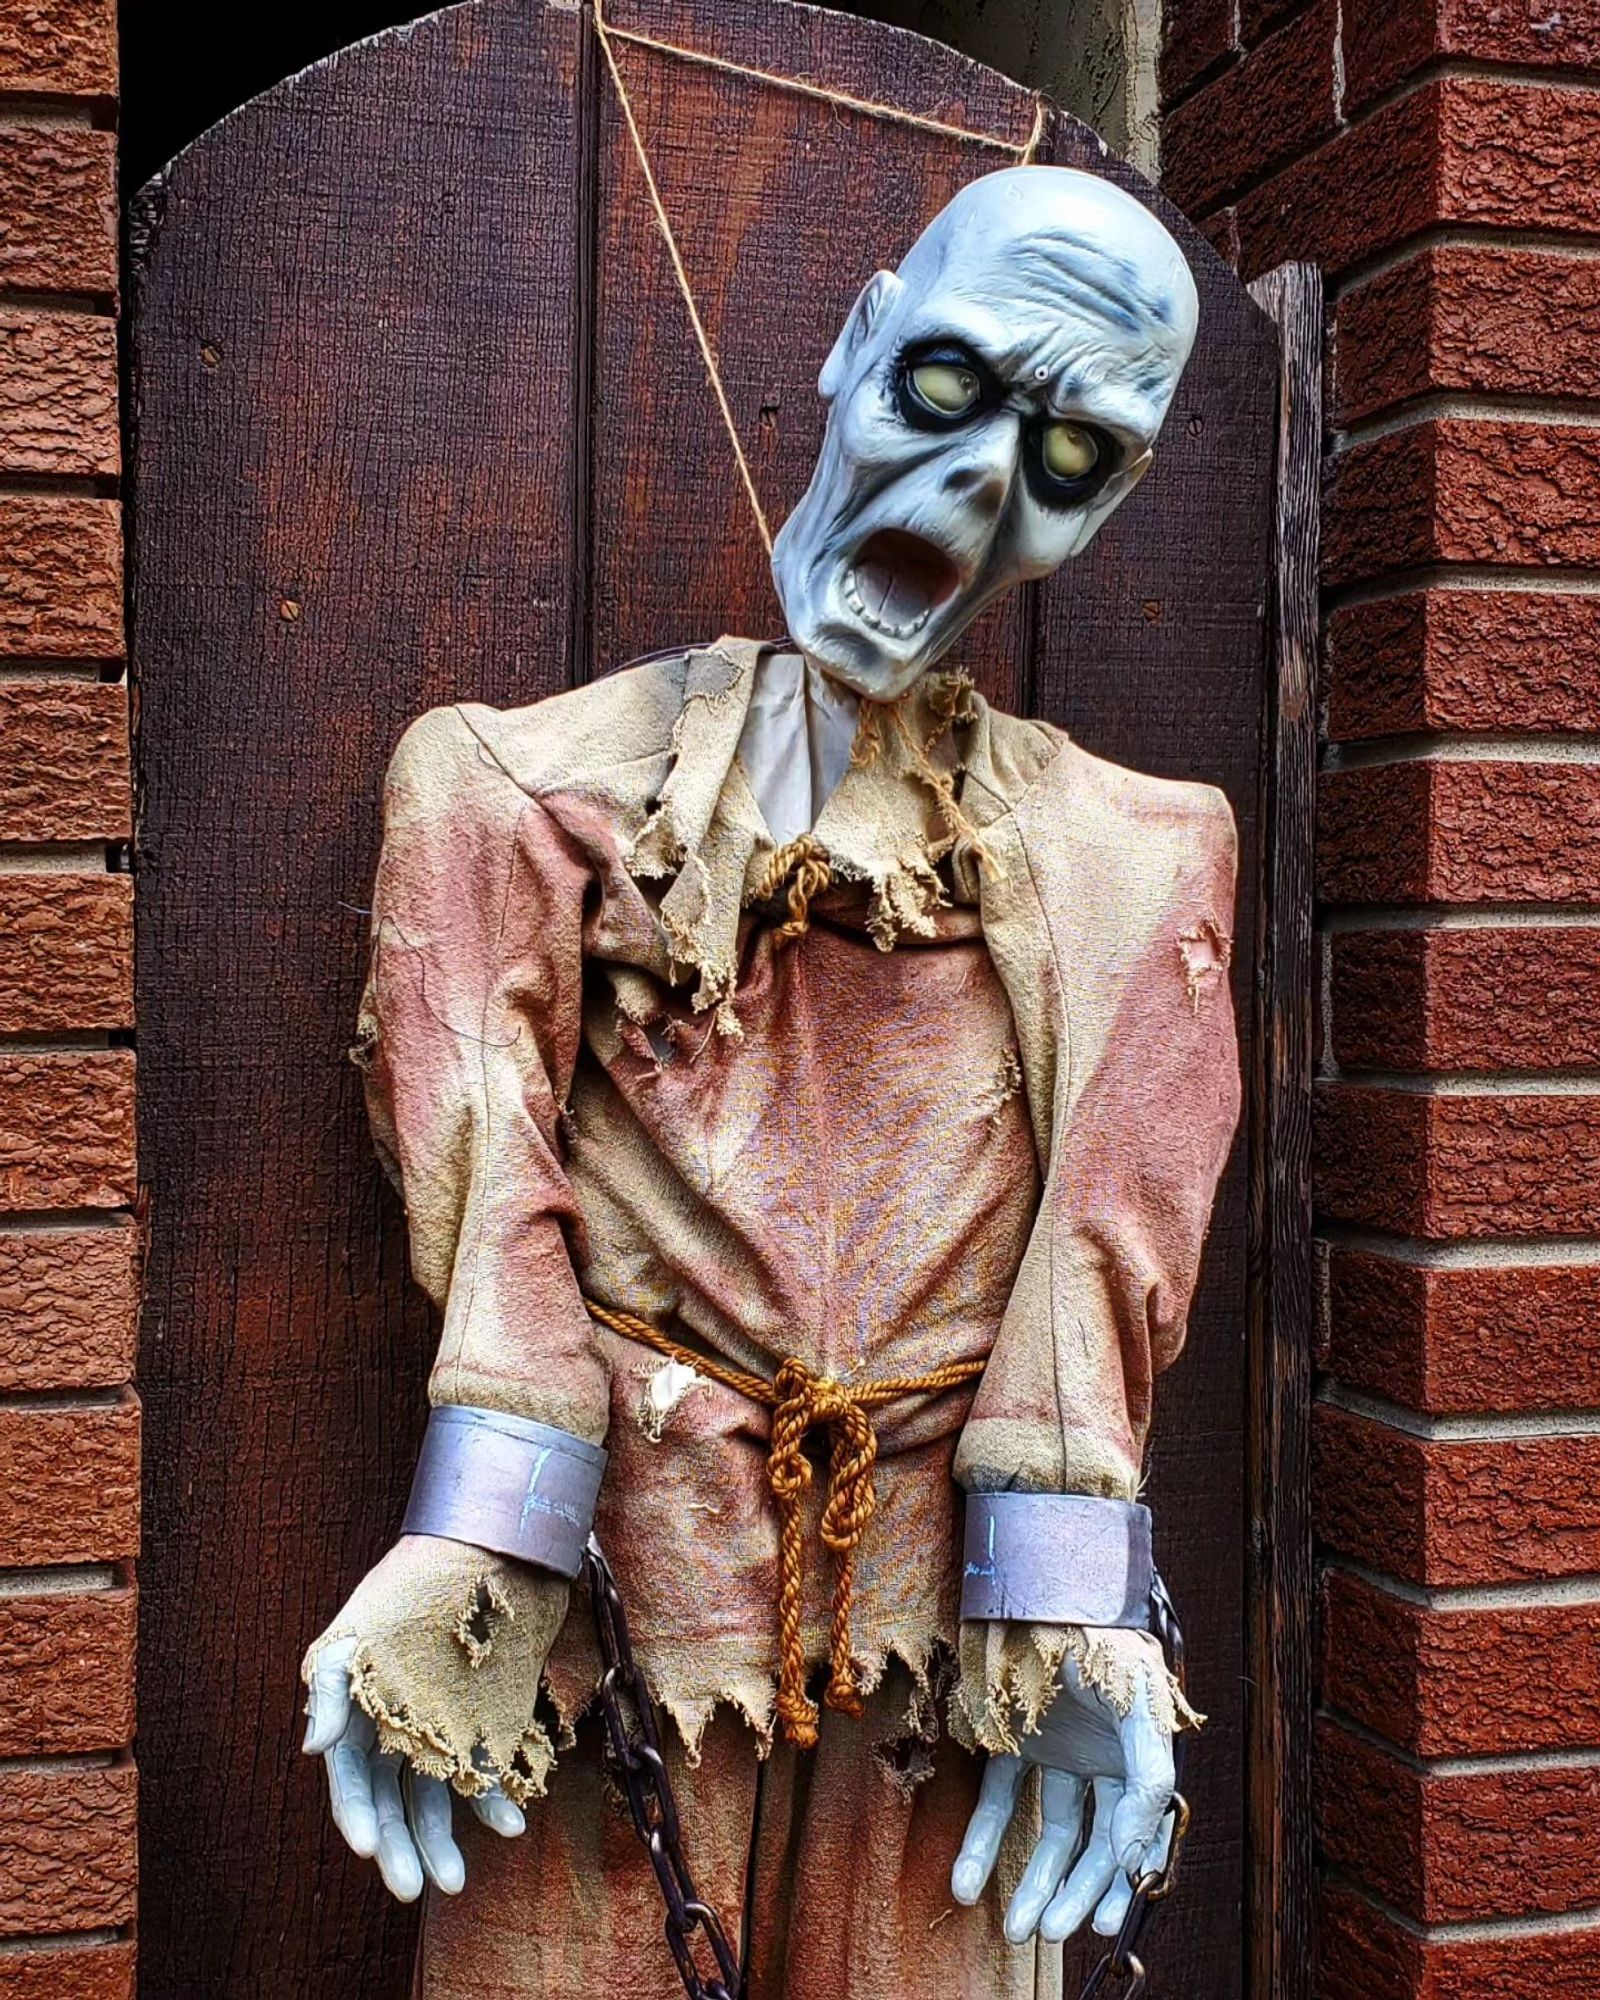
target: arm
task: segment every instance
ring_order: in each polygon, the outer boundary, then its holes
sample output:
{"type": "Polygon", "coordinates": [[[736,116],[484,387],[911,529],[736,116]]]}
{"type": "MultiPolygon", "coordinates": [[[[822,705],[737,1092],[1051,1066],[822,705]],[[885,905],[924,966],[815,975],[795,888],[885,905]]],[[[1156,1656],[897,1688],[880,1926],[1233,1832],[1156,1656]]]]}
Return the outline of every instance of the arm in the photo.
{"type": "MultiPolygon", "coordinates": [[[[609,1392],[572,1266],[582,1227],[561,1161],[559,1121],[578,1053],[585,866],[539,805],[489,759],[458,710],[438,710],[413,726],[398,749],[385,784],[384,841],[374,901],[372,955],[356,1044],[378,1149],[406,1204],[412,1270],[443,1317],[429,1400],[534,1420],[594,1445],[605,1431],[609,1392]]],[[[449,1841],[447,1784],[487,1804],[483,1816],[506,1832],[521,1828],[512,1802],[542,1790],[554,1749],[534,1711],[544,1662],[567,1609],[566,1578],[450,1538],[403,1534],[306,1654],[313,1699],[307,1750],[328,1753],[336,1819],[359,1852],[375,1853],[396,1893],[419,1893],[421,1876],[407,1860],[393,1777],[402,1758],[437,1818],[443,1792],[445,1887],[459,1887],[459,1858],[449,1841]]],[[[434,1880],[441,1877],[413,1812],[416,1851],[434,1880]]]]}
{"type": "MultiPolygon", "coordinates": [[[[1029,797],[999,855],[1005,877],[985,903],[985,931],[1013,998],[1045,1180],[1036,1228],[957,1454],[957,1476],[970,1493],[1025,1492],[1132,1501],[1138,1490],[1155,1378],[1181,1351],[1213,1199],[1239,1111],[1237,1051],[1227,976],[1235,865],[1233,823],[1218,793],[1131,778],[1083,759],[1029,797]]],[[[1149,1853],[1172,1789],[1171,1733],[1192,1718],[1146,1632],[1069,1622],[1075,1579],[1066,1573],[1057,1616],[971,1617],[962,1626],[957,1726],[992,1752],[987,1819],[1003,1827],[1015,1792],[1017,1753],[1052,1766],[1056,1831],[1042,1846],[1007,1921],[1014,1934],[1064,1935],[1096,1906],[1113,1929],[1125,1877],[1149,1853]],[[1091,1778],[1096,1786],[1096,1835],[1058,1896],[1061,1865],[1073,1852],[1091,1778]]],[[[971,1901],[993,1862],[975,1824],[957,1872],[956,1893],[971,1901]]]]}

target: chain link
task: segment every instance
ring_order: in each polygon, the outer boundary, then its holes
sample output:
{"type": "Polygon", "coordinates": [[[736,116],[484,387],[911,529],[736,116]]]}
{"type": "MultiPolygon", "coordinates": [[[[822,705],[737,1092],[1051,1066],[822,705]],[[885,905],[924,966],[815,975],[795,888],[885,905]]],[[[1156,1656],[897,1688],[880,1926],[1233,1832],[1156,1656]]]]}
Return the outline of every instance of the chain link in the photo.
{"type": "MultiPolygon", "coordinates": [[[[584,1557],[602,1665],[599,1698],[607,1733],[607,1759],[625,1794],[634,1826],[648,1855],[663,1897],[665,1935],[689,2000],[747,2000],[746,1975],[715,1912],[700,1898],[682,1850],[682,1831],[675,1797],[662,1752],[660,1714],[634,1658],[625,1613],[611,1568],[593,1535],[584,1557]],[[714,1970],[701,1969],[700,1946],[714,1961],[714,1970]]],[[[1147,1991],[1148,1972],[1137,1950],[1159,1906],[1172,1891],[1192,1811],[1177,1789],[1172,1800],[1172,1832],[1163,1866],[1140,1875],[1116,1939],[1088,1975],[1078,2000],[1136,2000],[1147,1991]]],[[[1180,1689],[1185,1679],[1184,1640],[1172,1601],[1158,1575],[1151,1595],[1152,1627],[1180,1689]]],[[[1175,1775],[1180,1786],[1189,1743],[1182,1732],[1174,1740],[1175,1775]]]]}
{"type": "Polygon", "coordinates": [[[585,1562],[603,1669],[598,1693],[607,1731],[608,1760],[624,1792],[636,1832],[647,1851],[663,1897],[665,1935],[689,2000],[744,2000],[746,1980],[717,1914],[700,1898],[683,1853],[678,1809],[662,1752],[660,1715],[633,1655],[626,1618],[611,1568],[593,1535],[586,1547],[585,1562]],[[714,1970],[703,1970],[696,1953],[698,1939],[714,1961],[714,1970]]]}

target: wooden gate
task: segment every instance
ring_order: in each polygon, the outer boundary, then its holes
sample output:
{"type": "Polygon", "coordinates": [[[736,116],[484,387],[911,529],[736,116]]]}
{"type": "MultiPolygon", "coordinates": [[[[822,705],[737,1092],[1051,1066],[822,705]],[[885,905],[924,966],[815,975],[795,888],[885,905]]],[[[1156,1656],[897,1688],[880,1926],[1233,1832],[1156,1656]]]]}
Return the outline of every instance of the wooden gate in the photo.
{"type": "MultiPolygon", "coordinates": [[[[456,697],[520,704],[660,647],[776,628],[777,609],[718,416],[585,15],[570,0],[474,0],[344,51],[233,114],[135,199],[134,574],[142,1154],[152,1224],[141,1366],[148,1462],[142,1594],[143,1991],[150,1996],[396,2000],[406,1992],[414,1925],[332,1835],[318,1771],[297,1757],[299,1651],[396,1531],[423,1418],[431,1329],[404,1277],[401,1219],[373,1163],[347,1047],[362,973],[383,764],[408,718],[456,697]]],[[[1096,752],[1226,788],[1244,836],[1239,938],[1255,936],[1269,678],[1279,354],[1272,324],[1200,238],[1079,125],[1049,110],[1039,157],[1109,174],[1158,208],[1193,262],[1202,330],[1150,478],[1080,560],[976,627],[960,653],[993,700],[1063,722],[1096,752]]],[[[854,294],[969,176],[1009,163],[1007,153],[624,44],[619,52],[765,503],[776,520],[803,490],[820,432],[815,373],[854,294]]],[[[1247,1254],[1251,1142],[1262,1163],[1249,950],[1236,970],[1256,1120],[1224,1183],[1187,1355],[1159,1400],[1152,1484],[1163,1560],[1192,1636],[1196,1694],[1213,1718],[1195,1762],[1197,1829],[1154,1992],[1216,2000],[1244,1992],[1250,1876],[1248,1691],[1262,1478],[1250,1411],[1270,1401],[1285,1329],[1264,1321],[1247,1254]]],[[[1032,94],[917,36],[776,0],[629,0],[618,24],[1020,145],[1034,126],[1032,94]]]]}

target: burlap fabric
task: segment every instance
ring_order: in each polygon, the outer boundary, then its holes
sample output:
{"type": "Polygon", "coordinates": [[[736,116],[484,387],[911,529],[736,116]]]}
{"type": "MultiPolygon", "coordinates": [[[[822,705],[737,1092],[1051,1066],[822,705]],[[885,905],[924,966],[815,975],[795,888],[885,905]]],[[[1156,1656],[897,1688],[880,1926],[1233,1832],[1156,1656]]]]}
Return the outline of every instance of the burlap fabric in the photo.
{"type": "MultiPolygon", "coordinates": [[[[735,757],[760,648],[728,639],[509,713],[467,705],[427,715],[406,736],[388,777],[372,963],[358,1042],[379,1146],[405,1194],[414,1270],[444,1315],[432,1398],[511,1410],[608,1445],[599,1521],[647,1669],[693,1760],[711,1740],[740,1743],[750,1774],[772,1739],[776,1530],[764,1476],[766,1412],[593,1326],[582,1291],[768,1377],[787,1354],[845,1379],[917,1374],[946,1359],[988,1357],[979,1386],[882,1413],[879,1509],[860,1554],[853,1632],[864,1683],[927,1689],[942,1660],[960,1658],[949,1723],[964,1742],[1002,1746],[1067,1646],[1124,1701],[1130,1662],[1077,1636],[1009,1628],[958,1635],[959,1486],[1134,1495],[1157,1374],[1179,1352],[1216,1182],[1238,1114],[1238,1077],[1227,976],[1235,839],[1219,793],[1129,773],[1089,756],[1055,728],[999,715],[953,676],[932,676],[863,729],[855,763],[814,827],[833,872],[805,939],[778,951],[758,896],[775,846],[735,757]]],[[[469,1558],[425,1636],[408,1601],[404,1555],[363,1605],[362,1697],[460,1774],[485,1760],[531,1790],[590,1698],[595,1658],[583,1618],[567,1622],[546,1661],[549,1733],[534,1719],[529,1682],[551,1600],[522,1607],[475,1654],[451,1632],[484,1583],[469,1558]]],[[[580,1907],[522,1880],[513,1912],[535,1964],[648,1880],[640,1857],[620,1857],[580,1907]]],[[[879,1992],[947,1992],[936,1967],[993,1914],[952,1912],[918,1963],[880,1976],[879,1992]]],[[[561,1768],[539,1813],[566,1839],[591,1781],[561,1768]]],[[[816,1560],[808,1580],[807,1657],[827,1658],[829,1568],[816,1560]]],[[[443,1991],[481,1996],[570,1990],[457,1969],[443,1991]]],[[[500,1857],[467,1894],[484,1915],[525,1864],[500,1857]]],[[[948,1870],[958,1826],[918,1858],[930,1882],[948,1870]]],[[[854,1755],[871,1771],[873,1734],[862,1723],[854,1755]]],[[[933,1755],[967,1773],[968,1753],[946,1743],[933,1755]]]]}

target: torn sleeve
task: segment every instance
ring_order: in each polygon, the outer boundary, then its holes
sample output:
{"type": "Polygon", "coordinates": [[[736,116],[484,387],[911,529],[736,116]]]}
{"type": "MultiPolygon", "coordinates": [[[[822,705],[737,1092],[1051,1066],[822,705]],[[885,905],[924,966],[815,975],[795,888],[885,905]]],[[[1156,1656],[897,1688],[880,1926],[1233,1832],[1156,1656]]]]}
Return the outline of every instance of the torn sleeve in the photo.
{"type": "Polygon", "coordinates": [[[403,1536],[365,1577],[307,1654],[301,1673],[309,1684],[321,1648],[346,1637],[359,1641],[350,1669],[352,1697],[375,1723],[380,1749],[406,1756],[420,1773],[446,1780],[466,1796],[481,1794],[496,1780],[519,1805],[543,1793],[556,1756],[558,1718],[539,1713],[541,1681],[546,1658],[566,1615],[570,1585],[560,1577],[451,1541],[425,1536],[403,1536]]]}
{"type": "Polygon", "coordinates": [[[440,709],[412,725],[394,758],[385,788],[384,839],[374,902],[372,955],[357,1041],[375,1139],[406,1204],[412,1271],[442,1313],[442,1335],[430,1383],[430,1400],[502,1410],[553,1425],[597,1444],[607,1428],[608,1386],[573,1266],[583,1258],[582,1221],[563,1163],[560,1126],[579,1051],[586,860],[543,807],[502,771],[457,709],[440,709]]]}
{"type": "Polygon", "coordinates": [[[1138,1493],[1155,1378],[1181,1351],[1216,1188],[1238,1118],[1240,1078],[1228,970],[1236,856],[1232,819],[1219,792],[1118,775],[1143,788],[1137,813],[1117,798],[1045,799],[1013,833],[1002,894],[984,911],[985,933],[1012,1002],[1043,1175],[1041,1206],[956,1458],[957,1479],[970,1491],[1018,1489],[1131,1499],[1138,1493]]]}

